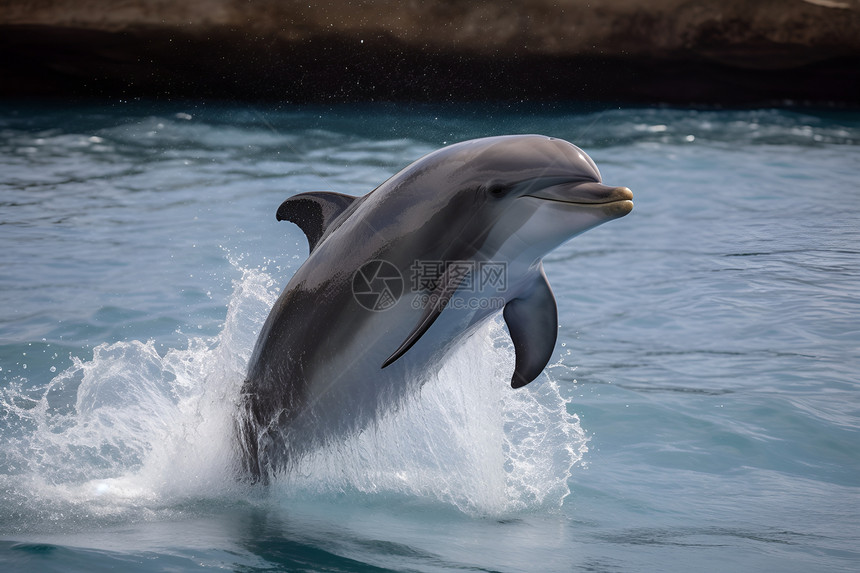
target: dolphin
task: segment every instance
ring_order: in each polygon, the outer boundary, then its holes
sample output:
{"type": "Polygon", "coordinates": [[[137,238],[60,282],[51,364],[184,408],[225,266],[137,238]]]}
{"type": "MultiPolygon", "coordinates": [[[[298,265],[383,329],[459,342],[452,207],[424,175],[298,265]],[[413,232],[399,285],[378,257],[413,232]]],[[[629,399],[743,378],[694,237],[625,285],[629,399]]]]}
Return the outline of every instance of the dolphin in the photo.
{"type": "Polygon", "coordinates": [[[282,291],[263,326],[251,356],[247,376],[241,390],[237,424],[242,474],[266,483],[276,472],[287,471],[306,453],[352,432],[360,431],[418,389],[439,366],[445,354],[501,310],[517,355],[510,385],[517,389],[537,378],[553,355],[558,330],[556,302],[542,266],[542,257],[563,242],[591,228],[632,212],[632,193],[628,188],[603,185],[597,166],[585,152],[565,140],[537,135],[515,135],[476,139],[444,147],[417,160],[362,197],[326,192],[307,192],[290,197],[277,209],[277,219],[295,222],[307,236],[310,254],[282,291]]]}

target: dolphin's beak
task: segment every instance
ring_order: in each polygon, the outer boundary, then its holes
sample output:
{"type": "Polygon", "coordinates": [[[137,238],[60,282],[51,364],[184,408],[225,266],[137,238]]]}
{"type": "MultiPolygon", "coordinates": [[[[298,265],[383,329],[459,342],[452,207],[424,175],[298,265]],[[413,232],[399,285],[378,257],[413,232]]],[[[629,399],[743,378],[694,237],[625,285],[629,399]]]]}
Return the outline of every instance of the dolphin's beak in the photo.
{"type": "Polygon", "coordinates": [[[602,205],[619,202],[630,202],[630,209],[632,209],[632,203],[633,195],[630,189],[626,187],[612,187],[596,182],[582,182],[580,183],[566,183],[549,186],[536,191],[527,193],[526,196],[547,200],[579,205],[602,205]]]}

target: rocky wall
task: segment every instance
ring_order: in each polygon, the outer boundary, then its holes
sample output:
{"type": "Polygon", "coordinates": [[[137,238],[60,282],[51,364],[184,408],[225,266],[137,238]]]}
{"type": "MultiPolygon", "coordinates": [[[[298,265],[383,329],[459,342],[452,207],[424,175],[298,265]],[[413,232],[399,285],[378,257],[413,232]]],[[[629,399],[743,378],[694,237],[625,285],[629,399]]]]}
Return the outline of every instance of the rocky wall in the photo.
{"type": "Polygon", "coordinates": [[[501,2],[449,0],[299,2],[286,0],[0,0],[0,97],[35,97],[216,98],[232,100],[318,101],[415,100],[615,100],[678,103],[756,104],[790,102],[860,104],[860,0],[611,0],[587,2],[579,0],[501,2]]]}

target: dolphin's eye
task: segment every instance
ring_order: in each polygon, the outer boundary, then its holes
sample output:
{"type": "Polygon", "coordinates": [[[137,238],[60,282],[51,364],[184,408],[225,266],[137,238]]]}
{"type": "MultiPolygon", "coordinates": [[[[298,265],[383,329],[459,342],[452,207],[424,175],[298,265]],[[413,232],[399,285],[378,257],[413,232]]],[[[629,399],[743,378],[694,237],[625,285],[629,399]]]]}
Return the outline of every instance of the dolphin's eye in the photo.
{"type": "Polygon", "coordinates": [[[491,197],[498,198],[502,197],[508,192],[508,187],[502,184],[498,183],[494,183],[487,186],[487,192],[491,197]]]}

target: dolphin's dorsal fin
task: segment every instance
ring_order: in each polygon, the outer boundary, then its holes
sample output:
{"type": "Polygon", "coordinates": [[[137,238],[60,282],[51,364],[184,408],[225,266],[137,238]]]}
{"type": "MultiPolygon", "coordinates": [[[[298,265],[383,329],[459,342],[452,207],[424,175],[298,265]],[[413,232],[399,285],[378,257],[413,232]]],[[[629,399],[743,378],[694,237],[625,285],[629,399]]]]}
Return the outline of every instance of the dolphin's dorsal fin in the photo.
{"type": "Polygon", "coordinates": [[[515,348],[516,358],[515,369],[511,382],[513,388],[522,387],[534,380],[544,369],[552,355],[556,342],[558,330],[557,308],[554,296],[548,283],[541,263],[539,270],[539,275],[523,295],[509,301],[504,308],[503,315],[515,348]]]}
{"type": "Polygon", "coordinates": [[[311,253],[332,222],[351,206],[357,198],[349,195],[330,192],[309,192],[296,195],[286,200],[279,206],[276,216],[278,221],[291,221],[301,228],[308,240],[310,253],[311,253]]]}
{"type": "Polygon", "coordinates": [[[427,298],[435,303],[428,304],[418,324],[399,347],[382,365],[383,370],[406,353],[421,337],[429,328],[445,308],[466,275],[459,271],[455,265],[449,265],[440,278],[432,294],[427,298]]]}

